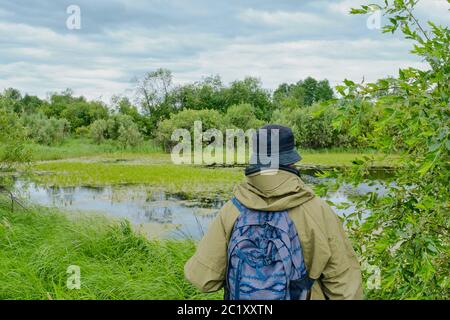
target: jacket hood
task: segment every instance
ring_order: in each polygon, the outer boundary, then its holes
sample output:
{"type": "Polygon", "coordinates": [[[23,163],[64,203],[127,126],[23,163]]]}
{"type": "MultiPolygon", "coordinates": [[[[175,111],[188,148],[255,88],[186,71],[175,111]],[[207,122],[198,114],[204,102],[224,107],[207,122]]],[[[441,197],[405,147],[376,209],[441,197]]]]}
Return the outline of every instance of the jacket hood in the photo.
{"type": "Polygon", "coordinates": [[[283,170],[275,169],[269,169],[246,176],[246,181],[240,184],[235,188],[234,193],[235,197],[245,206],[250,209],[266,211],[281,211],[296,207],[310,200],[314,197],[313,191],[303,182],[299,176],[294,173],[283,170]]]}

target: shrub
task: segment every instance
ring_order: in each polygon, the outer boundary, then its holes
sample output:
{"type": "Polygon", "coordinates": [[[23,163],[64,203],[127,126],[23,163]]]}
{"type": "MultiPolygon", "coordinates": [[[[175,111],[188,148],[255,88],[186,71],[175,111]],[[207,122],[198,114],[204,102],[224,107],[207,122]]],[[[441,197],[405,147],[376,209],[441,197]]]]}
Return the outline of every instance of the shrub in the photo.
{"type": "Polygon", "coordinates": [[[132,127],[136,126],[136,125],[131,116],[120,114],[116,114],[107,120],[107,137],[110,139],[116,140],[120,137],[120,133],[119,131],[121,127],[132,127]]]}
{"type": "Polygon", "coordinates": [[[357,132],[349,132],[348,127],[344,122],[337,126],[336,121],[339,117],[339,112],[334,105],[328,105],[316,104],[310,107],[296,108],[287,108],[276,110],[273,115],[272,122],[290,127],[293,131],[296,141],[297,147],[310,148],[348,147],[360,146],[357,132]]]}
{"type": "Polygon", "coordinates": [[[217,110],[194,110],[186,109],[176,114],[172,114],[170,118],[162,121],[159,123],[156,137],[156,141],[162,144],[166,150],[169,150],[177,143],[171,140],[171,136],[175,129],[186,129],[190,131],[192,137],[193,137],[194,121],[202,121],[202,130],[205,131],[212,128],[221,129],[222,127],[223,117],[217,110]]]}
{"type": "Polygon", "coordinates": [[[28,147],[26,149],[26,137],[24,133],[24,129],[20,120],[17,115],[12,110],[8,110],[0,106],[0,193],[4,187],[11,188],[14,182],[11,176],[1,174],[2,171],[9,171],[14,169],[16,163],[28,163],[31,159],[28,147]]]}
{"type": "Polygon", "coordinates": [[[239,105],[234,105],[228,108],[225,117],[225,121],[226,128],[236,128],[241,129],[245,131],[249,129],[256,129],[260,127],[264,124],[264,121],[258,120],[255,114],[255,110],[253,106],[249,104],[237,104],[239,105]]]}
{"type": "Polygon", "coordinates": [[[141,133],[140,133],[137,125],[133,123],[134,124],[129,126],[125,126],[121,125],[118,131],[119,135],[117,139],[119,143],[123,148],[136,146],[140,144],[143,140],[141,133]]]}
{"type": "Polygon", "coordinates": [[[88,137],[90,133],[90,128],[85,126],[80,126],[82,127],[78,127],[75,131],[75,134],[80,137],[88,137]]]}
{"type": "Polygon", "coordinates": [[[100,119],[102,120],[97,120],[93,123],[92,123],[90,127],[89,132],[90,137],[97,143],[99,144],[104,141],[107,138],[107,134],[108,124],[106,120],[100,119]]]}
{"type": "Polygon", "coordinates": [[[27,137],[40,144],[51,145],[60,143],[66,136],[69,131],[69,122],[65,119],[47,118],[45,115],[37,113],[37,114],[24,115],[21,119],[22,124],[25,128],[25,130],[27,137]]]}
{"type": "Polygon", "coordinates": [[[110,119],[106,120],[101,119],[94,122],[90,127],[90,136],[95,142],[100,143],[107,139],[115,140],[124,148],[131,146],[135,146],[142,142],[143,138],[136,123],[134,123],[131,117],[127,115],[118,114],[111,117],[110,119]]]}
{"type": "Polygon", "coordinates": [[[106,119],[108,115],[108,109],[103,103],[95,101],[90,102],[82,101],[77,101],[63,107],[65,108],[61,113],[60,117],[68,120],[71,126],[71,129],[75,131],[79,127],[88,126],[97,120],[102,119],[106,119]]]}

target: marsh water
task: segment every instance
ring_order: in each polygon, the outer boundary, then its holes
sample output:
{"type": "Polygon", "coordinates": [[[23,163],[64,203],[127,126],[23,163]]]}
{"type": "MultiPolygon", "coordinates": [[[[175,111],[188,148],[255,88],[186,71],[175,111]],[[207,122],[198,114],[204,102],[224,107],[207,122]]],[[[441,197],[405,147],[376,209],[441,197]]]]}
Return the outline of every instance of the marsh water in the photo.
{"type": "MultiPolygon", "coordinates": [[[[124,186],[89,187],[64,187],[44,186],[17,180],[16,185],[22,197],[31,203],[62,209],[69,213],[80,212],[87,214],[101,214],[116,218],[126,218],[133,224],[135,228],[150,238],[189,238],[198,239],[202,237],[212,219],[217,215],[218,211],[226,201],[213,195],[205,201],[199,200],[185,200],[178,196],[161,191],[156,191],[145,186],[136,185],[124,186]]],[[[381,180],[376,180],[370,184],[361,184],[356,187],[343,186],[335,192],[329,193],[326,199],[333,202],[335,211],[340,215],[351,213],[354,209],[351,198],[369,192],[385,193],[386,188],[381,180]],[[339,206],[344,203],[351,204],[344,209],[339,206]]],[[[303,180],[309,184],[315,184],[319,182],[319,178],[309,175],[302,175],[303,180]]]]}

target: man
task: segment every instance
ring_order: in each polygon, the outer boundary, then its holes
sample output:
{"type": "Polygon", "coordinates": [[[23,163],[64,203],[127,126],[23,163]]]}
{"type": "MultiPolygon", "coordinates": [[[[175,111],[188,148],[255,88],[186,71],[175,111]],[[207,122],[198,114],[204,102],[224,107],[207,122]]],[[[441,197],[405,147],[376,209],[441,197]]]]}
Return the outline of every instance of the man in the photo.
{"type": "Polygon", "coordinates": [[[294,166],[301,158],[295,149],[294,138],[291,129],[276,125],[267,125],[256,132],[256,142],[253,146],[252,165],[246,168],[246,181],[235,188],[233,201],[228,201],[221,209],[204,237],[200,242],[195,253],[185,265],[185,276],[195,286],[203,292],[212,292],[221,289],[227,281],[227,268],[229,268],[229,245],[235,223],[242,211],[237,208],[241,205],[253,212],[275,212],[286,211],[297,232],[308,276],[313,282],[309,297],[313,299],[363,299],[360,267],[354,251],[345,233],[340,220],[326,202],[317,197],[310,188],[305,185],[294,166]],[[262,152],[269,156],[277,156],[278,163],[275,168],[261,162],[262,152]],[[266,151],[262,151],[259,143],[265,138],[267,143],[266,151]],[[278,143],[275,153],[270,154],[269,150],[273,150],[273,143],[278,143]],[[275,131],[279,134],[269,134],[275,131]],[[274,142],[273,137],[277,138],[274,142]]]}

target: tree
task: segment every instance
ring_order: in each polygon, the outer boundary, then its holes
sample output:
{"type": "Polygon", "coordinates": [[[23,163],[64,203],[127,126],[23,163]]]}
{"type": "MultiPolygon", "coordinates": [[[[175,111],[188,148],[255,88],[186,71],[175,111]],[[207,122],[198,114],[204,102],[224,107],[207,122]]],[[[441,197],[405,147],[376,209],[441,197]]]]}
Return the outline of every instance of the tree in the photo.
{"type": "Polygon", "coordinates": [[[150,114],[155,111],[158,107],[167,102],[172,86],[172,74],[170,70],[160,68],[155,71],[150,72],[146,73],[142,79],[137,79],[136,92],[136,96],[140,105],[146,113],[150,114]]]}
{"type": "Polygon", "coordinates": [[[20,101],[22,98],[22,96],[19,90],[14,88],[8,88],[4,90],[3,95],[5,98],[10,99],[16,101],[20,101]]]}
{"type": "Polygon", "coordinates": [[[273,98],[275,105],[279,107],[301,107],[305,105],[305,89],[301,85],[297,84],[291,84],[283,83],[274,91],[273,98]]]}
{"type": "Polygon", "coordinates": [[[172,74],[170,70],[160,68],[155,71],[146,73],[142,79],[136,79],[135,99],[140,106],[144,114],[149,117],[151,129],[153,135],[153,131],[156,127],[156,124],[161,120],[167,118],[172,110],[174,109],[171,103],[171,93],[173,89],[172,84],[172,74]]]}
{"type": "Polygon", "coordinates": [[[333,89],[331,87],[328,80],[326,79],[325,79],[318,82],[317,85],[316,89],[315,102],[327,101],[328,100],[333,99],[334,95],[333,89]]]}
{"type": "Polygon", "coordinates": [[[232,82],[230,87],[225,89],[224,91],[227,107],[238,104],[246,103],[251,105],[255,108],[255,113],[258,119],[269,120],[273,111],[273,106],[270,99],[270,95],[268,91],[262,88],[262,84],[259,79],[251,77],[246,77],[244,80],[232,82]]]}
{"type": "Polygon", "coordinates": [[[274,91],[273,100],[276,106],[281,107],[297,107],[310,106],[315,103],[325,101],[332,99],[334,95],[333,90],[330,86],[328,80],[324,80],[318,81],[310,76],[305,79],[301,80],[294,84],[283,83],[274,91]]]}
{"type": "Polygon", "coordinates": [[[113,96],[112,100],[113,108],[118,114],[130,116],[133,121],[137,125],[140,132],[145,135],[149,135],[152,129],[152,125],[149,118],[139,112],[139,109],[134,105],[133,105],[127,97],[113,96]]]}
{"type": "Polygon", "coordinates": [[[195,110],[212,109],[225,112],[228,105],[224,93],[225,86],[223,84],[219,76],[210,76],[212,77],[207,77],[201,81],[178,86],[174,91],[173,97],[175,108],[179,110],[184,109],[191,109],[195,110]]]}
{"type": "Polygon", "coordinates": [[[194,131],[194,121],[202,121],[202,130],[205,131],[209,129],[217,129],[221,130],[223,125],[223,117],[217,110],[194,110],[186,109],[177,113],[171,114],[170,118],[162,121],[158,124],[158,127],[156,139],[167,150],[169,150],[178,143],[171,140],[172,134],[176,129],[185,129],[190,131],[192,138],[194,131]]]}
{"type": "Polygon", "coordinates": [[[23,110],[21,110],[25,113],[30,114],[39,112],[43,104],[43,102],[39,97],[31,95],[26,94],[22,99],[21,104],[22,102],[23,110]]]}
{"type": "MultiPolygon", "coordinates": [[[[15,169],[18,164],[30,163],[31,157],[29,150],[26,146],[27,139],[24,133],[25,131],[20,122],[18,115],[11,110],[4,108],[0,106],[0,192],[7,191],[9,192],[13,201],[14,201],[13,195],[11,191],[14,181],[11,176],[4,173],[15,169]]],[[[21,170],[25,173],[26,166],[21,170]]]]}
{"type": "Polygon", "coordinates": [[[308,77],[304,80],[299,82],[297,85],[301,86],[304,90],[304,102],[306,106],[309,106],[313,104],[318,99],[317,94],[317,87],[318,83],[315,79],[311,77],[308,77]]]}
{"type": "Polygon", "coordinates": [[[23,108],[22,107],[22,96],[19,90],[12,88],[8,88],[4,90],[2,95],[0,95],[0,107],[2,107],[12,111],[16,113],[21,113],[23,108]]]}
{"type": "MultiPolygon", "coordinates": [[[[343,115],[337,122],[349,122],[356,131],[361,125],[358,115],[362,100],[382,109],[374,131],[373,146],[387,154],[398,151],[392,132],[404,142],[404,148],[399,155],[397,172],[391,175],[387,185],[389,196],[381,197],[372,192],[357,201],[357,211],[347,218],[347,227],[350,231],[357,251],[366,265],[375,265],[381,271],[381,288],[367,288],[366,293],[371,298],[404,299],[408,298],[447,299],[449,283],[448,273],[449,231],[448,199],[449,191],[449,162],[450,140],[449,134],[450,32],[448,26],[439,26],[429,20],[425,29],[413,12],[418,1],[386,0],[382,6],[364,6],[351,10],[352,14],[371,14],[375,8],[383,11],[389,23],[383,27],[383,32],[401,32],[405,38],[414,41],[412,53],[420,56],[429,66],[425,69],[407,68],[399,70],[399,77],[379,80],[377,82],[364,85],[345,80],[343,85],[336,88],[351,103],[341,110],[343,115]],[[372,212],[363,222],[357,217],[368,210],[372,212]],[[379,92],[390,93],[379,96],[379,92]]],[[[369,157],[363,161],[356,161],[354,170],[339,176],[339,181],[361,182],[365,180],[368,167],[373,159],[369,157]]],[[[365,270],[365,277],[371,276],[365,270]]]]}
{"type": "Polygon", "coordinates": [[[255,114],[255,110],[253,106],[249,104],[240,104],[238,105],[234,105],[228,108],[224,118],[224,123],[226,124],[226,128],[233,128],[241,129],[245,131],[249,129],[257,129],[265,123],[261,120],[258,120],[255,114]]]}
{"type": "Polygon", "coordinates": [[[65,118],[70,124],[71,130],[74,131],[79,127],[88,126],[98,119],[106,119],[108,116],[108,109],[104,103],[99,101],[92,101],[90,102],[83,100],[79,101],[76,101],[66,105],[64,110],[60,114],[59,118],[65,118]]]}
{"type": "Polygon", "coordinates": [[[42,106],[42,110],[47,117],[53,117],[60,118],[62,113],[67,107],[69,105],[76,102],[83,102],[86,100],[82,97],[73,97],[73,92],[71,89],[67,89],[60,93],[54,93],[50,94],[49,101],[42,106]]]}

